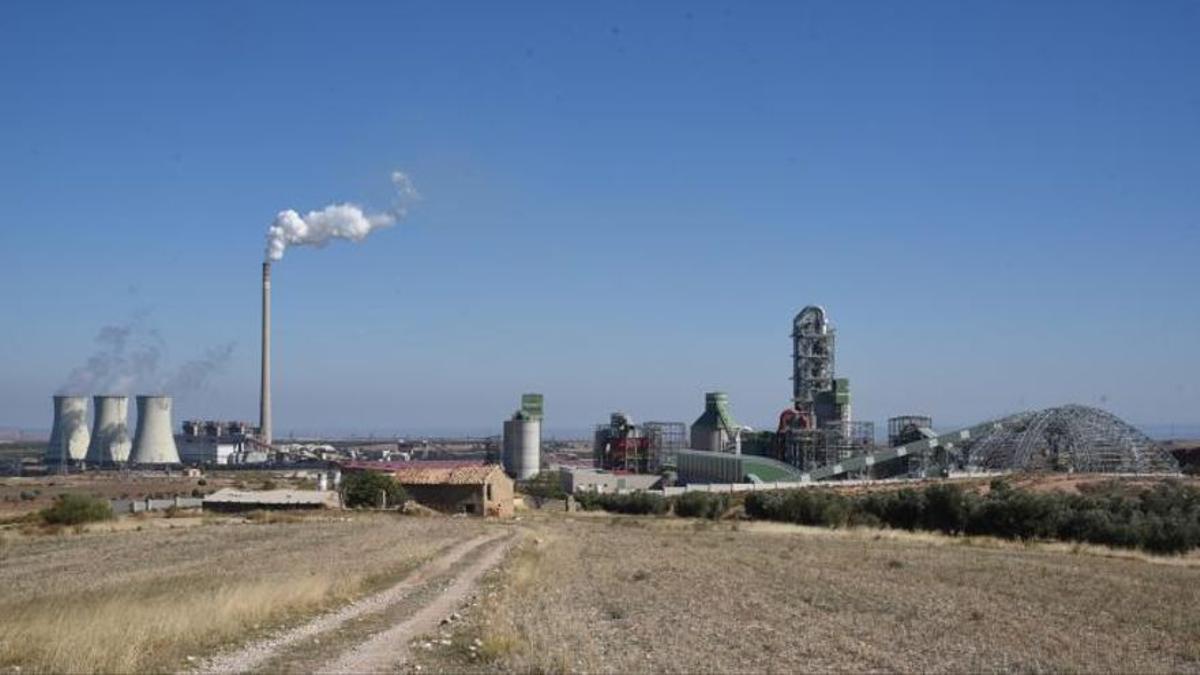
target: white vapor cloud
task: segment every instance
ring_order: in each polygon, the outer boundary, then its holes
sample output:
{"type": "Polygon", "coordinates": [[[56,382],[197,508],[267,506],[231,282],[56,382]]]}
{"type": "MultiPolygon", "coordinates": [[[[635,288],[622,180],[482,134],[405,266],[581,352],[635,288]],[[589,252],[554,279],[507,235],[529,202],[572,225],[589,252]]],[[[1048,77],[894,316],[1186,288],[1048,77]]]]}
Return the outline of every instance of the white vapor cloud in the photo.
{"type": "Polygon", "coordinates": [[[406,215],[408,205],[420,197],[408,176],[400,171],[392,171],[391,180],[398,193],[396,201],[391,209],[377,213],[365,213],[362,207],[352,203],[331,204],[319,210],[311,211],[304,215],[290,209],[279,212],[267,231],[266,260],[279,261],[289,246],[305,245],[320,248],[334,238],[355,242],[361,241],[375,230],[392,225],[406,215]]]}

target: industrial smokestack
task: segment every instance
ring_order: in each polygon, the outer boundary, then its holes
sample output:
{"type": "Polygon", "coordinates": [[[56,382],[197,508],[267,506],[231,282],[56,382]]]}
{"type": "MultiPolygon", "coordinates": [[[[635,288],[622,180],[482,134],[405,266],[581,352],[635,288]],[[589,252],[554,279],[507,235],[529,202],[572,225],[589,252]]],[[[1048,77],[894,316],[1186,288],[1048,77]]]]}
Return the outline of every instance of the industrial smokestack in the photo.
{"type": "Polygon", "coordinates": [[[168,396],[158,396],[138,395],[136,399],[138,418],[130,460],[132,464],[147,465],[175,465],[181,463],[173,435],[171,415],[172,399],[168,396]]]}
{"type": "Polygon", "coordinates": [[[272,445],[271,394],[270,356],[270,319],[271,313],[270,306],[271,286],[270,275],[271,265],[269,261],[264,261],[262,268],[263,272],[262,283],[262,315],[261,338],[262,343],[261,368],[260,413],[260,437],[262,442],[267,445],[272,445]]]}
{"type": "Polygon", "coordinates": [[[90,438],[87,426],[87,398],[83,396],[75,396],[53,395],[54,412],[52,432],[44,460],[46,464],[59,464],[84,460],[86,456],[90,438]]]}
{"type": "Polygon", "coordinates": [[[85,459],[89,464],[104,465],[123,463],[128,459],[131,447],[127,424],[128,406],[128,397],[123,395],[98,395],[93,398],[94,421],[92,433],[85,459]]]}

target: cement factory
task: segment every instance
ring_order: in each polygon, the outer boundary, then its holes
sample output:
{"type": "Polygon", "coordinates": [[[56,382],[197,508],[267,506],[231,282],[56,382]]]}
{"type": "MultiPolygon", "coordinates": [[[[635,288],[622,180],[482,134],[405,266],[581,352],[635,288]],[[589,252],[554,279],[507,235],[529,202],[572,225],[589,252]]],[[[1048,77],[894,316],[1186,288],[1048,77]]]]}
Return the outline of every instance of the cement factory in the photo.
{"type": "Polygon", "coordinates": [[[839,479],[925,478],[962,473],[1041,471],[1112,473],[1176,473],[1180,470],[1174,458],[1140,431],[1102,409],[1073,405],[1026,412],[947,433],[934,431],[932,418],[926,415],[901,415],[889,418],[887,445],[876,444],[874,423],[853,420],[849,379],[835,376],[836,334],[823,307],[807,306],[792,321],[792,403],[779,413],[777,429],[758,432],[736,422],[726,393],[707,392],[704,409],[686,433],[682,422],[647,422],[638,426],[626,412],[613,412],[608,423],[597,426],[593,444],[594,467],[617,474],[667,474],[670,479],[683,484],[777,484],[839,479]]]}

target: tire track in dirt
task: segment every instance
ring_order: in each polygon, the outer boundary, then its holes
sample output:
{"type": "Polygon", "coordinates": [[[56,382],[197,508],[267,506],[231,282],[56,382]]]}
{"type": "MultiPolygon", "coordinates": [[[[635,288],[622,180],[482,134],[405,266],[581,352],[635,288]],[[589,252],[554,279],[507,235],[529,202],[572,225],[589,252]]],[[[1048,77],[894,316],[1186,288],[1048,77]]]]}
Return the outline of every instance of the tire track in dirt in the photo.
{"type": "Polygon", "coordinates": [[[408,656],[410,644],[416,637],[434,631],[442,619],[463,603],[474,589],[483,575],[500,564],[509,548],[507,544],[495,544],[458,574],[446,589],[403,621],[375,635],[328,663],[315,669],[316,673],[371,673],[392,671],[404,663],[408,656]]]}
{"type": "Polygon", "coordinates": [[[505,536],[503,532],[487,535],[481,535],[451,547],[398,583],[385,590],[358,600],[336,611],[325,614],[305,624],[242,647],[233,652],[213,657],[202,664],[193,672],[206,673],[240,673],[254,670],[282,653],[290,647],[342,627],[349,622],[363,616],[380,612],[399,602],[429,580],[447,572],[472,552],[505,536]]]}

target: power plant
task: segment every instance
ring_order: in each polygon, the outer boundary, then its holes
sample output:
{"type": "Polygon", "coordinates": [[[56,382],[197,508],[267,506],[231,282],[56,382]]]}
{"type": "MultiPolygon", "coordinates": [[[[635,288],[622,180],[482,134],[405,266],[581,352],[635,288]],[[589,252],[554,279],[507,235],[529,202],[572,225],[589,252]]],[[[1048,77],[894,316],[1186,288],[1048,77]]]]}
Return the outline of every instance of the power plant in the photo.
{"type": "Polygon", "coordinates": [[[47,465],[81,462],[86,458],[90,439],[87,423],[88,402],[85,396],[54,395],[53,400],[53,422],[50,439],[46,451],[44,460],[47,465]]]}

